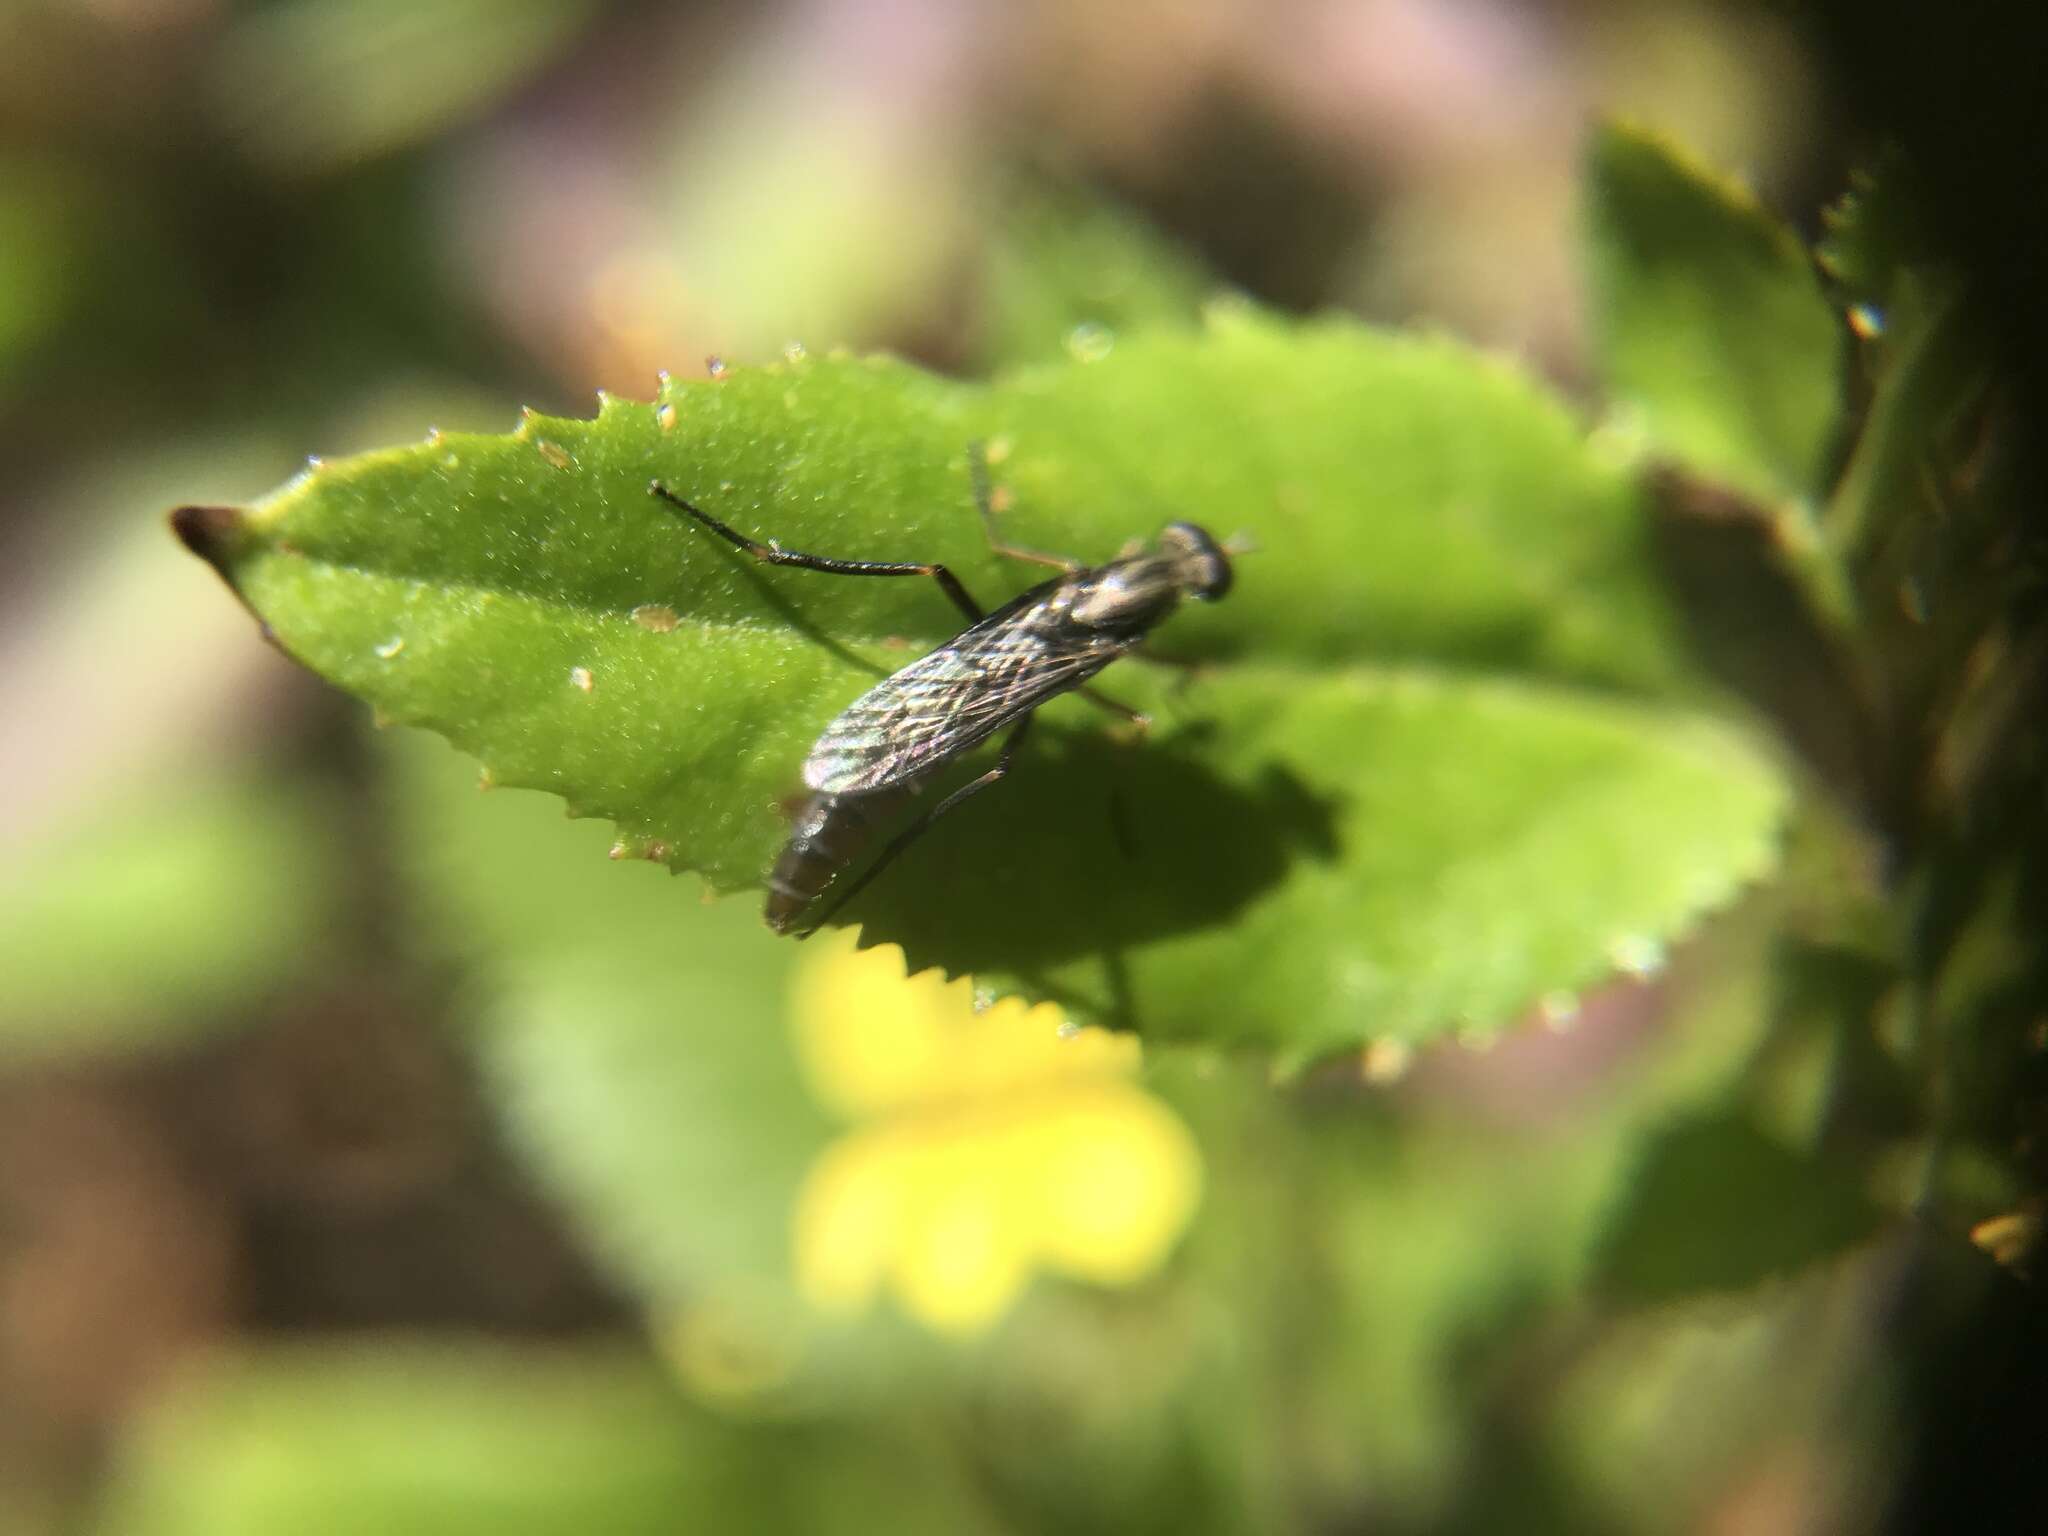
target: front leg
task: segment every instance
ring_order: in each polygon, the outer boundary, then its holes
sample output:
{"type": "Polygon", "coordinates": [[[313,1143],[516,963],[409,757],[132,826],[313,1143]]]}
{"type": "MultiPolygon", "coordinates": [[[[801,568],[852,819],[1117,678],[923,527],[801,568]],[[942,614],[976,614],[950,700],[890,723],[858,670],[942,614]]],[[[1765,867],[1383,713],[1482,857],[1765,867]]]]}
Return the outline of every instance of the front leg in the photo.
{"type": "Polygon", "coordinates": [[[765,543],[745,536],[669,490],[659,479],[650,483],[650,493],[668,502],[729,543],[763,563],[796,567],[836,575],[889,577],[900,576],[930,576],[971,623],[984,618],[984,611],[945,565],[937,563],[882,562],[843,560],[786,550],[773,541],[765,543]]]}

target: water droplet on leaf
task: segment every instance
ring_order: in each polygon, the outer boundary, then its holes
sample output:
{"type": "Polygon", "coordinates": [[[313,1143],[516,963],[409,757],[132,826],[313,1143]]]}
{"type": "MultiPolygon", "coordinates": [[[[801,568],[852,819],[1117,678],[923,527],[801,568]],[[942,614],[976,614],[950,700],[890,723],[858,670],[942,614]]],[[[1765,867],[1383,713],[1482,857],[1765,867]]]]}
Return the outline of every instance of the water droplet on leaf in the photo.
{"type": "Polygon", "coordinates": [[[1115,333],[1097,322],[1087,321],[1076,326],[1069,332],[1065,342],[1066,350],[1075,361],[1086,363],[1098,362],[1108,357],[1115,346],[1115,333]]]}

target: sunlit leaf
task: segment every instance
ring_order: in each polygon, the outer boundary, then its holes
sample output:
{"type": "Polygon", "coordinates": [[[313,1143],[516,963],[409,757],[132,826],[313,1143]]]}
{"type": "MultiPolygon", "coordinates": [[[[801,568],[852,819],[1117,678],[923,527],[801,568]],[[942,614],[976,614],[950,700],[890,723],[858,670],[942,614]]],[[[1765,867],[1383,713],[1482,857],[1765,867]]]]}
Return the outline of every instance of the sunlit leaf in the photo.
{"type": "Polygon", "coordinates": [[[1685,670],[1649,569],[1636,487],[1588,449],[1567,413],[1524,376],[1441,342],[1397,339],[1338,324],[1299,328],[1233,312],[1201,335],[1135,337],[1101,361],[1020,371],[985,387],[952,384],[885,360],[804,360],[671,388],[653,405],[607,400],[595,422],[530,417],[510,438],[454,436],[318,467],[252,510],[187,509],[178,525],[294,655],[398,721],[431,726],[480,758],[493,782],[550,789],[619,827],[619,846],[736,889],[756,885],[788,831],[782,807],[810,741],[853,696],[961,622],[929,581],[853,581],[756,565],[647,494],[651,476],[784,546],[859,558],[942,558],[988,603],[1028,582],[986,551],[971,507],[966,444],[988,441],[1011,538],[1097,560],[1176,515],[1252,536],[1229,600],[1173,620],[1160,644],[1205,665],[1193,674],[1127,663],[1110,684],[1157,720],[1142,744],[1108,732],[1076,701],[1058,701],[1010,781],[928,838],[848,913],[922,962],[983,971],[1089,1018],[1309,1052],[1384,1033],[1499,1024],[1543,992],[1593,980],[1621,953],[1655,945],[1765,868],[1781,795],[1773,769],[1737,738],[1638,697],[1684,688],[1685,670]]]}

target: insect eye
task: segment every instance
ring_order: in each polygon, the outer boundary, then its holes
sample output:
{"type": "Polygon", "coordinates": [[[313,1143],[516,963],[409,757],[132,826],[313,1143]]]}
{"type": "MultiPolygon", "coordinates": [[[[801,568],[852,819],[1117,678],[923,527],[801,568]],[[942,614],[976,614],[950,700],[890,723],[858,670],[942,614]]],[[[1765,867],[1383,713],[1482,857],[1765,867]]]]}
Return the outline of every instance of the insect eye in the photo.
{"type": "Polygon", "coordinates": [[[1219,551],[1212,550],[1200,559],[1198,568],[1200,575],[1193,585],[1194,595],[1203,600],[1213,601],[1226,595],[1232,585],[1233,573],[1226,557],[1219,551]]]}
{"type": "Polygon", "coordinates": [[[1191,523],[1176,522],[1162,532],[1161,545],[1175,556],[1185,590],[1198,599],[1208,601],[1219,599],[1229,591],[1234,576],[1227,555],[1205,530],[1191,523]]]}

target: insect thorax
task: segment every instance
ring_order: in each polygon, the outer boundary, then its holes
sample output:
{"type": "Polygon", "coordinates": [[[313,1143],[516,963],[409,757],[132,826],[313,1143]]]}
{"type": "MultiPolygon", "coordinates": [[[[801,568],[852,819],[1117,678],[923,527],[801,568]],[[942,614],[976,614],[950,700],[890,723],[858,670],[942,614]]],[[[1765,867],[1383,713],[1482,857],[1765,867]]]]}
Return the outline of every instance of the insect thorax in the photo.
{"type": "Polygon", "coordinates": [[[1181,596],[1181,587],[1170,564],[1156,556],[1144,555],[1114,562],[1077,581],[1065,600],[1067,618],[1084,629],[1136,633],[1151,629],[1173,612],[1181,596]]]}

